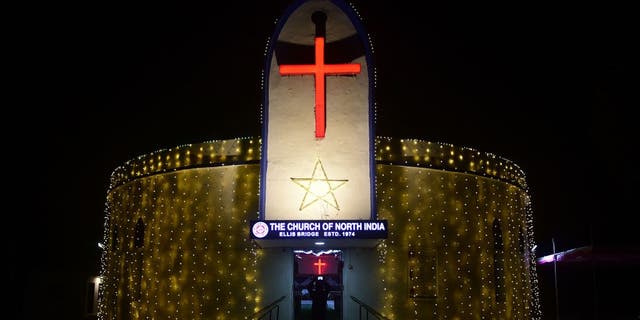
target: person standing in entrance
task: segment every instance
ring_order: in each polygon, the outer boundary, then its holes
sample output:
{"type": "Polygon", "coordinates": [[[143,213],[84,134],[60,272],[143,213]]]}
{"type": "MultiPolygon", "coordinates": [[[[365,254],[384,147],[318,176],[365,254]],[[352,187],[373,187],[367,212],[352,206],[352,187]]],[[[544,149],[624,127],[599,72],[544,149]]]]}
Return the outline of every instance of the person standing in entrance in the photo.
{"type": "Polygon", "coordinates": [[[324,280],[322,276],[318,276],[311,284],[309,290],[310,295],[312,299],[312,320],[324,320],[326,317],[326,308],[329,290],[329,286],[324,280]]]}

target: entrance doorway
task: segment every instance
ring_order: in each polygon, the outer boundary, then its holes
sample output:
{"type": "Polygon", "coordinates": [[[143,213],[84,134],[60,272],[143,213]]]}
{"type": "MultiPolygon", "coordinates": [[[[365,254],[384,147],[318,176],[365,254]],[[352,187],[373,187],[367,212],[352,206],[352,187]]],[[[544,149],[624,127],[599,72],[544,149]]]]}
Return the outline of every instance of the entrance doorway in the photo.
{"type": "Polygon", "coordinates": [[[317,252],[310,250],[294,250],[293,268],[294,276],[293,288],[294,306],[294,319],[301,320],[314,320],[318,319],[337,320],[342,320],[343,307],[343,266],[342,251],[338,250],[328,250],[317,252]]]}

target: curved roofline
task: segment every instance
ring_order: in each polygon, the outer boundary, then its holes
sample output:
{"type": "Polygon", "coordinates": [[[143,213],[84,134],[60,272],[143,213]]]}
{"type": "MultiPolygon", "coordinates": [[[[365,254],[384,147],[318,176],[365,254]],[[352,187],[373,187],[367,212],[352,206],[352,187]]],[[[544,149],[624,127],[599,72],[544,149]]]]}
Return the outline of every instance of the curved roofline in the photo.
{"type": "MultiPolygon", "coordinates": [[[[388,137],[375,137],[375,164],[418,167],[471,174],[504,181],[527,191],[526,176],[522,169],[512,161],[494,154],[477,150],[472,148],[456,146],[452,144],[415,139],[399,139],[388,137]]],[[[131,159],[115,169],[111,174],[109,191],[125,183],[141,178],[153,175],[194,168],[254,164],[260,164],[261,160],[260,154],[262,139],[254,137],[248,137],[224,140],[215,140],[192,144],[187,144],[167,149],[163,149],[131,159]]]]}

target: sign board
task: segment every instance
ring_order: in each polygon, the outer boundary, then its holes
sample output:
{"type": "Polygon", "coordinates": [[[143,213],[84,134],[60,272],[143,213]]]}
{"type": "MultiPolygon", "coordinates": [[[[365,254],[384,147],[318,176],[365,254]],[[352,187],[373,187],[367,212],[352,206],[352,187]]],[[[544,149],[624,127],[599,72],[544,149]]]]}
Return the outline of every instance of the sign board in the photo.
{"type": "Polygon", "coordinates": [[[251,222],[250,226],[252,239],[270,239],[274,240],[279,239],[380,239],[387,238],[388,232],[388,225],[387,220],[256,220],[251,222]]]}

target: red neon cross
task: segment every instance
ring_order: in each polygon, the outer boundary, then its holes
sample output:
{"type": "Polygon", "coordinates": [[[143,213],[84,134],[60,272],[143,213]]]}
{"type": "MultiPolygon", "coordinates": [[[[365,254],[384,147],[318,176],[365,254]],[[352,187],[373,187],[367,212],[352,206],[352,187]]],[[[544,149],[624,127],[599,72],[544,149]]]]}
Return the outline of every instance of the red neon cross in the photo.
{"type": "Polygon", "coordinates": [[[317,266],[318,266],[318,274],[322,274],[322,267],[328,264],[325,264],[327,263],[322,262],[321,258],[318,258],[318,262],[317,262],[312,265],[317,266]]]}
{"type": "Polygon", "coordinates": [[[280,75],[306,75],[313,74],[315,82],[315,116],[316,130],[315,134],[317,138],[324,138],[325,134],[325,75],[339,75],[358,74],[361,70],[361,65],[356,63],[348,64],[324,64],[324,49],[325,41],[324,37],[315,37],[315,64],[309,65],[280,65],[280,75]]]}

